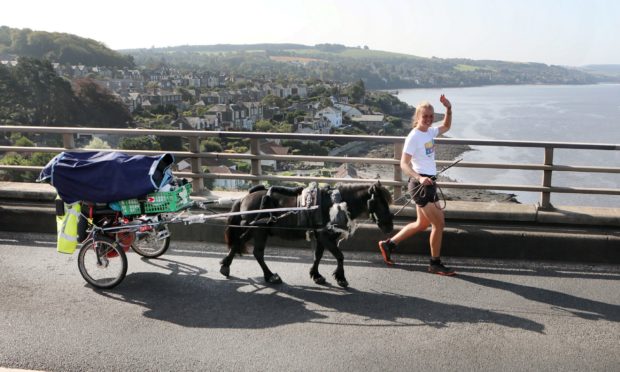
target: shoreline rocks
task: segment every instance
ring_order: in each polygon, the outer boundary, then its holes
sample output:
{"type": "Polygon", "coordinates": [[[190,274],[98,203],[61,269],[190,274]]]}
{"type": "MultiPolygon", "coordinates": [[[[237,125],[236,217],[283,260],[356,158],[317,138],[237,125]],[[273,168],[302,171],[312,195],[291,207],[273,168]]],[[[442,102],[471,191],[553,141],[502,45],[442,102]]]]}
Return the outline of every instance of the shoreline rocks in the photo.
{"type": "MultiPolygon", "coordinates": [[[[450,189],[444,188],[442,191],[447,201],[453,200],[466,201],[496,202],[511,203],[519,203],[515,194],[505,193],[499,193],[486,190],[466,189],[450,189]]],[[[349,155],[380,158],[393,158],[393,151],[391,145],[373,145],[369,146],[365,145],[350,152],[349,155]]],[[[392,169],[383,165],[373,164],[355,166],[358,170],[358,175],[365,178],[369,178],[392,179],[392,169]]],[[[455,160],[464,153],[472,150],[470,146],[463,145],[436,146],[436,160],[441,160],[448,161],[455,160]]],[[[445,182],[456,182],[455,180],[440,175],[439,180],[445,182]]]]}

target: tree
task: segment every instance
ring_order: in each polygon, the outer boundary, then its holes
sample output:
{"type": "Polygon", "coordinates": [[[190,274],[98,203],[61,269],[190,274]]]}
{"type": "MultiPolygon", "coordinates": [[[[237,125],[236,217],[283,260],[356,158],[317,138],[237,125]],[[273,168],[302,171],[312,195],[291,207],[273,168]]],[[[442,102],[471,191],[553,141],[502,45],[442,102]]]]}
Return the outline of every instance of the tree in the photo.
{"type": "Polygon", "coordinates": [[[195,98],[187,89],[183,88],[178,88],[178,92],[181,94],[182,98],[183,101],[188,102],[191,104],[194,104],[195,102],[195,98]]]}
{"type": "Polygon", "coordinates": [[[159,114],[164,115],[168,114],[173,115],[175,119],[178,118],[178,110],[176,106],[172,104],[168,104],[164,105],[159,105],[155,107],[155,108],[151,110],[152,113],[157,115],[159,114]]]}
{"type": "Polygon", "coordinates": [[[306,114],[306,112],[301,110],[294,110],[296,111],[287,113],[286,118],[287,123],[291,124],[295,124],[295,120],[296,118],[301,117],[303,118],[306,114]]]}
{"type": "Polygon", "coordinates": [[[108,48],[103,44],[95,40],[83,38],[74,35],[63,33],[52,33],[27,29],[13,29],[3,26],[0,30],[0,52],[40,59],[44,59],[65,64],[80,64],[123,67],[133,68],[135,65],[132,56],[120,54],[108,48]]]}
{"type": "Polygon", "coordinates": [[[8,121],[14,119],[16,115],[15,114],[23,109],[22,104],[24,93],[11,72],[5,65],[0,64],[0,121],[8,121]]]}
{"type": "Polygon", "coordinates": [[[98,137],[93,137],[93,139],[83,148],[87,149],[111,149],[111,146],[105,141],[98,137]]]}
{"type": "Polygon", "coordinates": [[[320,100],[320,104],[319,106],[322,110],[322,108],[331,107],[333,106],[333,103],[330,98],[326,97],[325,97],[320,100]]]}
{"type": "Polygon", "coordinates": [[[142,136],[140,137],[125,137],[120,141],[119,146],[121,149],[130,150],[161,150],[160,144],[151,136],[142,136]]]}
{"type": "Polygon", "coordinates": [[[281,108],[286,107],[286,100],[283,99],[274,95],[267,95],[262,99],[261,104],[264,106],[268,107],[272,107],[276,106],[281,108]]]}
{"type": "MultiPolygon", "coordinates": [[[[24,172],[8,170],[0,172],[0,179],[6,181],[11,181],[26,182],[31,181],[31,177],[30,172],[24,172]]],[[[19,154],[13,153],[7,153],[4,157],[0,159],[0,164],[7,165],[27,166],[29,163],[27,159],[23,156],[19,154]]]]}
{"type": "Polygon", "coordinates": [[[365,94],[365,87],[364,82],[360,79],[355,83],[349,86],[347,90],[349,97],[351,97],[354,103],[363,103],[365,94]]]}
{"type": "Polygon", "coordinates": [[[74,95],[69,82],[58,76],[49,62],[30,58],[20,57],[13,73],[15,80],[21,89],[23,109],[21,117],[29,124],[36,125],[61,125],[73,122],[77,111],[77,107],[74,95]]]}
{"type": "Polygon", "coordinates": [[[19,139],[15,141],[15,146],[22,147],[35,147],[35,143],[26,137],[20,137],[19,139]]]}
{"type": "Polygon", "coordinates": [[[271,132],[273,129],[273,125],[270,121],[266,120],[258,120],[260,121],[256,122],[254,127],[256,131],[261,132],[271,132]]]}
{"type": "MultiPolygon", "coordinates": [[[[156,136],[155,139],[159,142],[161,150],[172,151],[184,151],[183,141],[181,137],[177,136],[156,136]]],[[[175,130],[176,128],[169,124],[160,121],[151,124],[152,129],[175,130]]]]}
{"type": "Polygon", "coordinates": [[[86,78],[75,81],[75,88],[78,100],[81,107],[81,115],[80,119],[81,123],[97,127],[127,128],[132,119],[128,109],[118,98],[105,88],[96,83],[93,79],[86,78]]]}
{"type": "Polygon", "coordinates": [[[208,139],[201,142],[201,151],[204,152],[222,152],[223,150],[222,145],[214,140],[215,139],[208,139]]]}
{"type": "MultiPolygon", "coordinates": [[[[8,165],[31,166],[44,166],[56,155],[51,153],[34,153],[30,155],[22,155],[14,153],[8,153],[0,160],[0,164],[8,165]]],[[[26,182],[33,182],[38,175],[33,172],[9,171],[0,172],[0,179],[9,181],[26,182]]],[[[20,137],[16,142],[16,144],[22,140],[29,141],[34,147],[34,144],[25,137],[20,137]]],[[[26,147],[31,145],[24,143],[26,147]]]]}

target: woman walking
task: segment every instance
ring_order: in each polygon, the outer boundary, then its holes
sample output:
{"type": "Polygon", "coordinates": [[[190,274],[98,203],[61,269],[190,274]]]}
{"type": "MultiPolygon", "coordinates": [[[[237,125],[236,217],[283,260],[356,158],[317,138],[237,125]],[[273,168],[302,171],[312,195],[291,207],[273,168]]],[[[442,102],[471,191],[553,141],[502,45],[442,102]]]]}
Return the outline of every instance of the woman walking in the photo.
{"type": "Polygon", "coordinates": [[[446,109],[446,113],[442,125],[438,127],[432,127],[434,116],[434,107],[428,102],[422,102],[417,106],[412,123],[413,128],[406,138],[404,144],[404,148],[400,163],[402,170],[409,176],[408,191],[412,196],[416,205],[417,215],[417,220],[407,225],[390,239],[378,243],[381,253],[386,264],[393,265],[391,254],[402,241],[431,226],[430,243],[431,260],[428,269],[430,273],[449,276],[455,274],[454,270],[444,266],[440,258],[443,233],[445,224],[444,213],[438,204],[437,187],[435,183],[435,177],[437,173],[435,158],[435,147],[434,138],[446,132],[451,128],[452,118],[452,107],[450,102],[445,96],[441,94],[440,101],[446,109]]]}

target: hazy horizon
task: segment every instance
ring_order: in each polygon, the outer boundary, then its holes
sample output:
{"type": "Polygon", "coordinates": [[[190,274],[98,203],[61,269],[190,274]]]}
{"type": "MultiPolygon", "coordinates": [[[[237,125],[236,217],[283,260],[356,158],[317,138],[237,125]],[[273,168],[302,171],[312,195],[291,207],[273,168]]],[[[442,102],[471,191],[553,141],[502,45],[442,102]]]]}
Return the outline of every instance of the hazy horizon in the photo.
{"type": "Polygon", "coordinates": [[[260,2],[240,0],[199,3],[183,0],[172,3],[157,1],[145,2],[123,2],[112,0],[93,10],[77,0],[60,0],[49,2],[23,1],[6,3],[0,17],[0,24],[13,28],[27,28],[39,31],[68,33],[96,40],[115,50],[191,45],[242,44],[273,44],[288,43],[310,45],[329,43],[418,56],[422,57],[457,58],[519,62],[533,62],[570,66],[620,64],[620,26],[617,19],[620,14],[620,2],[609,0],[524,0],[512,3],[496,2],[489,0],[446,0],[435,2],[415,0],[354,1],[350,0],[305,2],[292,0],[265,0],[260,2]]]}

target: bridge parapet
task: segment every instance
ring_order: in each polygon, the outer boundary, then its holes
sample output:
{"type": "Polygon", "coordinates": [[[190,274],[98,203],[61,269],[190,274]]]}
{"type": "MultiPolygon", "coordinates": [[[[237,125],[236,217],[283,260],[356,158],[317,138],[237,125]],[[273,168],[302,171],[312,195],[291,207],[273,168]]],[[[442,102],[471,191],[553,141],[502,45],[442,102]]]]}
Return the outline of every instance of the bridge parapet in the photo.
{"type": "MultiPolygon", "coordinates": [[[[448,201],[446,211],[446,220],[489,222],[500,224],[511,223],[523,223],[613,227],[620,228],[620,208],[558,206],[552,210],[542,209],[536,204],[503,203],[493,202],[448,201]]],[[[55,189],[49,184],[12,182],[0,182],[0,205],[8,202],[31,205],[43,208],[51,207],[56,195],[55,189]]],[[[392,206],[393,212],[399,212],[396,219],[404,221],[416,219],[416,212],[414,207],[405,207],[402,211],[400,206],[392,206]]],[[[217,191],[206,197],[193,197],[198,200],[223,198],[234,199],[242,197],[245,193],[241,192],[217,191]]]]}
{"type": "MultiPolygon", "coordinates": [[[[552,211],[541,210],[535,205],[508,203],[494,203],[449,201],[446,210],[447,226],[444,232],[442,255],[510,259],[550,260],[609,263],[620,263],[620,208],[557,208],[552,211]]],[[[0,231],[56,233],[53,202],[56,191],[50,185],[44,184],[0,182],[0,231]]],[[[181,225],[170,225],[173,240],[187,240],[223,243],[223,232],[226,221],[222,217],[207,224],[181,225]]],[[[351,237],[342,244],[344,250],[377,251],[377,241],[386,238],[374,225],[362,222],[351,237]]],[[[415,236],[399,247],[399,254],[417,254],[428,255],[428,231],[415,236]]],[[[415,208],[406,207],[398,214],[395,224],[396,231],[415,218],[415,208]]],[[[306,241],[284,241],[273,238],[271,245],[304,248],[310,247],[306,241]]],[[[240,198],[243,193],[220,192],[208,197],[240,198]]],[[[392,211],[400,210],[400,205],[392,211]]]]}
{"type": "MultiPolygon", "coordinates": [[[[329,183],[374,182],[370,179],[299,176],[275,174],[264,174],[262,167],[264,161],[282,161],[298,164],[308,162],[379,164],[393,169],[393,176],[389,179],[381,179],[383,184],[393,187],[394,197],[399,198],[405,184],[399,162],[404,137],[390,136],[278,133],[212,131],[195,131],[64,127],[0,126],[0,132],[10,133],[19,132],[58,135],[62,138],[63,147],[36,147],[0,146],[0,152],[32,153],[41,152],[56,153],[67,150],[76,151],[86,151],[75,147],[75,136],[84,135],[145,136],[143,135],[178,137],[185,142],[190,151],[167,151],[179,159],[186,158],[192,163],[191,172],[175,172],[179,176],[192,179],[194,191],[203,191],[204,180],[215,180],[219,179],[240,180],[253,183],[266,182],[272,183],[293,182],[307,183],[311,181],[329,183]],[[380,158],[336,156],[292,155],[275,155],[265,154],[260,151],[260,142],[266,140],[335,141],[340,144],[353,142],[386,144],[393,146],[393,157],[380,158]],[[244,138],[250,141],[251,153],[202,152],[199,145],[201,140],[209,138],[232,139],[244,138]],[[250,172],[245,174],[217,173],[204,172],[203,163],[205,159],[248,161],[251,165],[250,172]]],[[[620,196],[620,188],[584,187],[578,184],[571,184],[563,186],[553,185],[552,181],[554,172],[574,172],[620,174],[620,166],[591,166],[558,164],[554,160],[554,151],[558,149],[574,151],[620,151],[620,144],[570,143],[535,141],[519,141],[437,138],[436,143],[451,146],[488,146],[506,148],[544,149],[544,157],[539,164],[462,162],[455,166],[470,168],[536,171],[542,174],[541,185],[482,184],[478,183],[437,182],[443,188],[533,192],[540,193],[540,207],[549,210],[555,208],[551,203],[551,194],[556,193],[566,193],[620,196]]],[[[0,172],[34,172],[42,170],[42,166],[21,166],[0,164],[0,172]]],[[[104,151],[121,151],[132,154],[161,155],[161,151],[107,149],[104,151]]],[[[449,161],[437,161],[438,165],[445,166],[453,163],[449,161]]]]}

